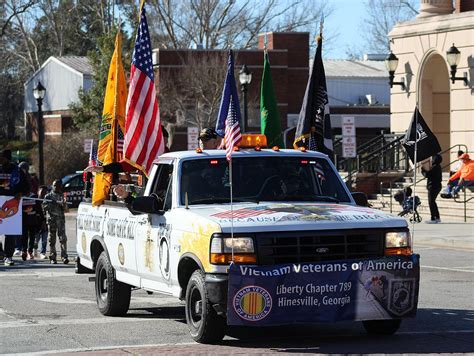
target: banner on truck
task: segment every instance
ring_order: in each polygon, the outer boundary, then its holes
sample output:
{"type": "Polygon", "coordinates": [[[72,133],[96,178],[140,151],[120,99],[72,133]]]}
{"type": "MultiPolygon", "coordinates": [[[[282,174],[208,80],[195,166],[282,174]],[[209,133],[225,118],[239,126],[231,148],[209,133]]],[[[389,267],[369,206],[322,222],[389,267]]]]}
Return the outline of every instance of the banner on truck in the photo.
{"type": "Polygon", "coordinates": [[[289,264],[266,266],[231,265],[229,272],[229,285],[227,319],[228,325],[252,325],[256,326],[329,321],[395,319],[416,316],[419,285],[419,255],[386,257],[376,259],[313,263],[289,264]]]}

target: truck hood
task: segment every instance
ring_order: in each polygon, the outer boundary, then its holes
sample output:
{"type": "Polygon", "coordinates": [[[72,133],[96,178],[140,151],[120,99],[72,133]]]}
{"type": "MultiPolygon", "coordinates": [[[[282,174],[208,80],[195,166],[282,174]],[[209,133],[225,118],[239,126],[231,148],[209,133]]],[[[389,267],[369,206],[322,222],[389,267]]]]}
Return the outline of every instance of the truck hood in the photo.
{"type": "Polygon", "coordinates": [[[222,232],[230,232],[232,224],[235,232],[291,231],[298,230],[320,230],[378,228],[399,228],[408,227],[405,219],[391,215],[382,211],[363,207],[346,204],[316,203],[266,203],[256,204],[240,203],[233,205],[232,211],[230,205],[194,206],[188,210],[201,219],[207,219],[221,226],[222,232]]]}

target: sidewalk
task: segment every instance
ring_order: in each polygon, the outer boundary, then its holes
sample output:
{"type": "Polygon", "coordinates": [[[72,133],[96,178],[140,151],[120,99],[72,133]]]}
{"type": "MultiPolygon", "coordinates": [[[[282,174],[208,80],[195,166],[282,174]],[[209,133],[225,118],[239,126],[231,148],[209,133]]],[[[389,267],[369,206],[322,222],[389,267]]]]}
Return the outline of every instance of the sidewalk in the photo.
{"type": "Polygon", "coordinates": [[[465,223],[459,222],[444,222],[436,224],[427,224],[423,222],[415,224],[413,232],[413,224],[409,225],[413,238],[415,247],[419,245],[430,246],[455,248],[462,249],[470,249],[474,250],[474,223],[469,222],[465,223]]]}

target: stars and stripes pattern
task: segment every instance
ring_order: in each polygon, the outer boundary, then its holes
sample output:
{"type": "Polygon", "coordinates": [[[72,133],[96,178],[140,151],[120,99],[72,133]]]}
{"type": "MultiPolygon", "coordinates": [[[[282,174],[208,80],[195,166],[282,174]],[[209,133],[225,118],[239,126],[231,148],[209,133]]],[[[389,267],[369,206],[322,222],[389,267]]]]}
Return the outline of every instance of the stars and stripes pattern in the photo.
{"type": "Polygon", "coordinates": [[[236,116],[235,110],[233,106],[232,101],[229,106],[229,111],[228,116],[226,122],[225,133],[226,155],[227,160],[230,160],[235,146],[239,144],[242,138],[241,133],[239,122],[236,116]]]}
{"type": "Polygon", "coordinates": [[[119,161],[123,159],[124,138],[124,135],[119,125],[118,124],[117,131],[116,151],[117,159],[117,161],[119,161]]]}
{"type": "Polygon", "coordinates": [[[234,218],[246,218],[253,217],[261,215],[268,215],[277,213],[278,212],[272,210],[266,209],[256,209],[243,208],[231,211],[226,211],[221,213],[217,213],[210,216],[216,217],[221,219],[234,218]]]}
{"type": "Polygon", "coordinates": [[[144,5],[141,10],[140,22],[137,33],[131,67],[129,91],[127,101],[124,146],[124,152],[125,160],[138,168],[148,175],[151,169],[154,160],[163,153],[165,148],[154,81],[151,44],[144,5]]]}
{"type": "Polygon", "coordinates": [[[91,147],[91,148],[89,156],[88,166],[96,166],[97,164],[97,146],[93,144],[95,143],[93,141],[91,147]]]}
{"type": "Polygon", "coordinates": [[[240,127],[239,123],[241,119],[240,107],[234,75],[234,62],[232,50],[229,50],[228,63],[226,78],[224,85],[218,117],[216,124],[216,132],[222,137],[224,137],[226,148],[226,157],[228,161],[230,161],[234,147],[238,145],[242,139],[240,127]]]}

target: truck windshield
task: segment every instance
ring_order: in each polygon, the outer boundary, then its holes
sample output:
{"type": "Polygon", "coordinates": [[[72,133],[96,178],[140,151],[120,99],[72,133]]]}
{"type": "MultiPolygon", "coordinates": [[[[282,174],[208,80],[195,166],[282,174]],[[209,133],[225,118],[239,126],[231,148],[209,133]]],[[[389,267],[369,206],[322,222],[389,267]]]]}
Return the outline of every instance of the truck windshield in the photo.
{"type": "MultiPolygon", "coordinates": [[[[347,202],[351,201],[335,172],[326,160],[316,158],[304,159],[297,157],[245,157],[243,158],[234,158],[232,163],[233,177],[233,198],[235,202],[287,201],[336,202],[347,202]]],[[[180,193],[180,203],[190,205],[205,204],[230,203],[229,165],[224,157],[217,159],[203,159],[184,161],[181,170],[180,193]]]]}

